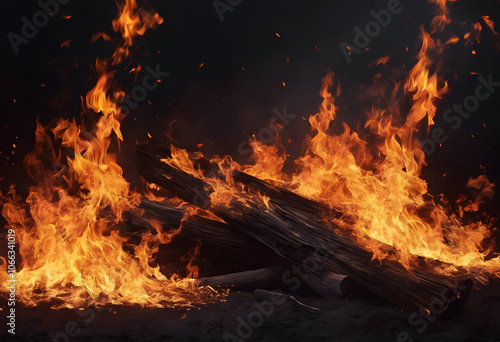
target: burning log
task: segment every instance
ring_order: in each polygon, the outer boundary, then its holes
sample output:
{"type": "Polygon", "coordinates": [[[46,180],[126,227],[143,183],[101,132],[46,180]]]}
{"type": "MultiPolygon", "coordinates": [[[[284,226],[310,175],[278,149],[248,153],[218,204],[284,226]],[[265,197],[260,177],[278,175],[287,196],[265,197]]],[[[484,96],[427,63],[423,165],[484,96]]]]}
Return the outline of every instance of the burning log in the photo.
{"type": "MultiPolygon", "coordinates": [[[[189,219],[184,221],[181,231],[174,237],[172,242],[158,253],[157,260],[158,264],[164,266],[168,261],[180,259],[198,240],[201,244],[200,257],[208,260],[209,264],[204,269],[210,273],[220,275],[201,279],[202,283],[214,287],[228,287],[232,286],[237,289],[254,289],[258,287],[279,287],[284,284],[282,278],[287,275],[285,266],[289,268],[289,262],[255,239],[250,239],[239,230],[223,222],[192,214],[189,219]],[[267,267],[263,269],[233,273],[241,270],[254,269],[258,267],[267,267]]],[[[179,228],[184,214],[184,210],[144,199],[138,209],[130,211],[125,214],[124,221],[119,227],[121,234],[138,240],[151,226],[150,221],[155,220],[165,229],[179,228]]],[[[331,273],[321,275],[312,272],[304,281],[322,297],[339,296],[348,297],[356,292],[356,287],[350,278],[343,275],[331,273]]]]}
{"type": "MultiPolygon", "coordinates": [[[[210,276],[231,273],[264,267],[287,264],[285,260],[257,241],[249,239],[240,231],[229,226],[223,222],[196,215],[192,215],[188,220],[182,222],[182,228],[174,236],[171,243],[166,246],[161,245],[156,258],[157,263],[164,268],[174,260],[178,260],[184,256],[186,252],[198,244],[201,245],[198,259],[205,263],[203,269],[210,276]],[[259,253],[254,252],[259,249],[259,253]]],[[[164,203],[162,204],[143,199],[138,208],[124,214],[124,222],[118,228],[121,234],[130,238],[132,242],[139,243],[141,238],[146,231],[155,229],[150,225],[152,221],[160,224],[163,230],[177,229],[181,227],[181,221],[185,215],[184,210],[172,207],[164,203]]]]}
{"type": "MultiPolygon", "coordinates": [[[[161,161],[163,159],[171,156],[171,152],[170,147],[165,144],[154,142],[137,146],[137,162],[140,175],[149,182],[156,184],[173,196],[178,197],[187,202],[204,209],[210,205],[210,194],[212,190],[203,180],[194,177],[176,167],[161,161]]],[[[268,196],[274,201],[281,201],[289,206],[293,206],[302,211],[314,213],[321,213],[328,212],[330,216],[341,217],[342,213],[331,209],[326,205],[304,198],[288,190],[272,186],[266,182],[234,169],[232,176],[235,181],[246,186],[253,192],[268,196]]],[[[201,158],[193,153],[188,156],[195,166],[202,171],[205,177],[214,178],[224,180],[225,176],[220,170],[218,165],[204,158],[201,158]]]]}
{"type": "MultiPolygon", "coordinates": [[[[350,238],[338,235],[322,223],[287,208],[271,205],[270,211],[265,211],[256,206],[248,208],[233,203],[231,213],[240,212],[240,215],[229,214],[224,210],[216,210],[215,213],[221,217],[232,226],[238,227],[249,235],[260,241],[291,262],[302,266],[303,272],[307,273],[308,269],[320,274],[330,272],[348,275],[357,284],[403,308],[413,311],[422,310],[432,312],[433,315],[447,317],[459,312],[465,303],[472,284],[467,277],[451,277],[433,274],[427,269],[414,268],[411,273],[396,260],[389,258],[378,261],[372,260],[373,254],[356,243],[350,238]]],[[[423,258],[419,258],[421,265],[423,258]]]]}
{"type": "MultiPolygon", "coordinates": [[[[435,260],[416,257],[412,264],[413,269],[410,273],[398,260],[399,252],[392,247],[376,241],[370,241],[384,248],[388,256],[380,261],[373,260],[373,253],[348,237],[335,233],[342,229],[332,221],[324,222],[317,218],[321,217],[340,218],[343,214],[320,203],[310,200],[239,171],[235,170],[232,175],[235,181],[245,186],[248,193],[245,205],[238,201],[231,201],[230,205],[222,207],[212,206],[210,210],[232,227],[237,228],[243,233],[259,241],[295,265],[300,265],[301,279],[307,279],[312,274],[344,274],[352,278],[355,283],[401,307],[413,311],[418,311],[445,318],[449,317],[460,311],[465,303],[473,282],[466,276],[458,272],[452,276],[439,275],[431,272],[431,267],[444,268],[448,266],[435,260]],[[264,208],[256,193],[264,194],[269,197],[268,208],[264,208]]],[[[176,196],[199,207],[209,207],[210,186],[201,179],[194,177],[173,165],[161,160],[170,156],[170,151],[167,145],[152,144],[138,146],[138,165],[140,174],[147,180],[160,186],[176,196]]],[[[203,158],[193,155],[189,158],[206,177],[224,179],[218,166],[203,158]]]]}

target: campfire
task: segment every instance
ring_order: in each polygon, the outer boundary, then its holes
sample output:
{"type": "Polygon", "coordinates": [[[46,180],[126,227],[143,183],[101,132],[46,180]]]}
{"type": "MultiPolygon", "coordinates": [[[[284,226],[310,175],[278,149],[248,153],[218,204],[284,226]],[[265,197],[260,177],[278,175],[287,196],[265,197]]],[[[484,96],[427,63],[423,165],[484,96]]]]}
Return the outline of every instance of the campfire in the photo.
{"type": "MultiPolygon", "coordinates": [[[[366,111],[366,120],[353,128],[339,119],[338,99],[345,96],[334,66],[319,80],[321,103],[316,113],[306,117],[310,127],[299,157],[291,158],[280,136],[284,123],[274,119],[269,129],[273,135],[272,142],[265,144],[256,132],[248,142],[253,154],[245,164],[230,156],[211,156],[195,150],[187,150],[172,137],[175,123],[163,137],[151,136],[137,143],[135,161],[144,186],[132,187],[119,163],[120,144],[128,138],[121,130],[122,122],[134,109],[129,100],[148,87],[156,87],[169,73],[150,67],[141,87],[132,92],[121,85],[116,75],[124,71],[136,75],[145,68],[132,60],[134,44],[163,23],[163,18],[149,6],[142,7],[133,0],[118,0],[118,16],[113,20],[110,32],[96,32],[91,41],[113,45],[113,53],[96,59],[93,70],[97,76],[95,85],[82,99],[85,114],[99,117],[91,127],[79,119],[59,119],[49,124],[37,123],[35,148],[24,158],[24,166],[35,183],[25,197],[19,185],[12,185],[0,196],[8,245],[2,259],[0,281],[7,304],[2,309],[9,315],[12,306],[28,309],[48,305],[52,311],[123,306],[141,310],[160,308],[181,310],[202,309],[225,302],[236,291],[254,293],[255,301],[286,300],[312,315],[321,310],[302,302],[293,292],[304,282],[311,296],[349,300],[366,291],[407,313],[420,315],[429,321],[449,319],[461,313],[474,286],[485,286],[500,276],[500,258],[490,239],[496,227],[493,220],[464,220],[464,214],[478,212],[480,205],[494,194],[494,186],[484,174],[470,178],[467,186],[475,190],[475,198],[463,197],[454,205],[430,190],[421,172],[427,166],[426,155],[444,141],[441,131],[434,129],[439,103],[451,90],[448,83],[455,76],[446,63],[457,45],[471,46],[479,43],[483,30],[498,40],[493,21],[485,15],[472,24],[465,35],[457,35],[449,9],[450,0],[428,0],[438,14],[427,24],[422,24],[413,64],[389,77],[388,64],[392,56],[383,56],[372,64],[383,69],[366,89],[367,97],[378,98],[366,111]]],[[[491,75],[478,75],[485,97],[493,83],[491,75]]],[[[352,59],[360,50],[354,43],[343,43],[344,51],[352,59]]],[[[378,18],[396,8],[392,5],[376,13],[378,18]]],[[[216,7],[219,18],[226,15],[220,4],[216,7]]],[[[464,102],[465,108],[472,107],[477,99],[464,102]]],[[[446,117],[458,121],[450,109],[446,117]]]]}

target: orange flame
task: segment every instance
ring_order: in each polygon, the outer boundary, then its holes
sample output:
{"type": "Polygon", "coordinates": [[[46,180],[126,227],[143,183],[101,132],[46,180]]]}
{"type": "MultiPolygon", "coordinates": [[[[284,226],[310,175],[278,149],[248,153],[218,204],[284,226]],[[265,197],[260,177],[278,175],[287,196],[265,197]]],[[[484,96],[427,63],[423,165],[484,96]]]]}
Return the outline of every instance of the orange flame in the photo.
{"type": "MultiPolygon", "coordinates": [[[[428,133],[437,111],[436,103],[449,89],[438,62],[432,56],[446,56],[446,47],[459,41],[454,35],[443,44],[432,35],[443,32],[450,20],[446,0],[430,0],[441,9],[431,24],[430,34],[421,26],[421,45],[416,62],[404,80],[395,84],[387,108],[371,107],[364,129],[373,137],[370,141],[343,122],[343,133],[335,135],[330,128],[339,113],[334,101],[341,93],[341,85],[335,82],[332,71],[323,78],[320,94],[323,100],[317,113],[308,117],[312,132],[305,142],[306,152],[295,161],[297,172],[288,175],[282,171],[287,155],[277,140],[270,147],[255,140],[249,142],[254,151],[254,165],[239,165],[229,157],[212,158],[226,179],[206,178],[201,170],[197,169],[185,150],[172,147],[171,156],[162,160],[194,177],[204,179],[213,190],[210,196],[211,206],[223,206],[236,199],[245,204],[244,189],[232,179],[232,170],[241,170],[262,179],[270,180],[301,195],[326,204],[345,213],[354,236],[379,259],[386,257],[367,237],[392,245],[401,251],[401,261],[408,269],[416,255],[444,261],[453,265],[466,267],[477,275],[486,272],[500,275],[500,258],[484,260],[489,251],[482,248],[482,242],[491,234],[490,225],[480,222],[466,225],[447,207],[438,203],[429,195],[426,181],[419,177],[426,159],[419,140],[422,131],[428,133]],[[412,105],[404,119],[400,113],[403,99],[412,105]],[[399,89],[405,90],[402,99],[397,96],[399,89]]],[[[157,234],[145,234],[133,254],[124,251],[123,245],[127,242],[112,229],[121,219],[123,212],[137,204],[140,198],[139,194],[131,192],[113,153],[109,152],[113,135],[122,140],[120,128],[121,111],[116,102],[123,94],[117,91],[109,93],[113,82],[113,72],[107,67],[117,65],[127,58],[135,37],[163,22],[158,14],[138,9],[134,0],[127,0],[125,4],[119,4],[120,15],[113,23],[113,29],[122,36],[111,59],[96,61],[96,68],[99,78],[96,85],[86,96],[87,108],[102,114],[92,135],[73,121],[61,120],[51,129],[37,126],[35,151],[27,156],[25,161],[29,174],[40,182],[29,191],[26,210],[13,190],[4,198],[2,213],[11,227],[16,229],[23,263],[17,277],[19,298],[29,306],[56,299],[55,307],[74,307],[89,304],[137,304],[143,306],[188,306],[208,302],[219,296],[210,289],[196,287],[192,279],[168,278],[150,264],[160,244],[170,242],[179,229],[167,231],[155,221],[150,222],[157,234]],[[44,161],[49,160],[62,165],[65,157],[68,165],[55,172],[47,168],[44,161]],[[68,150],[66,154],[57,151],[56,145],[68,150]]],[[[484,199],[492,195],[493,185],[483,177],[469,180],[468,185],[479,192],[477,198],[462,210],[475,211],[484,199]]],[[[195,277],[198,271],[191,261],[198,251],[198,246],[187,257],[190,275],[195,277]]],[[[268,196],[257,194],[264,210],[271,210],[268,196]]],[[[187,208],[184,220],[197,210],[180,203],[187,208]]],[[[385,58],[379,61],[384,65],[390,62],[385,58]]],[[[104,39],[113,40],[106,35],[100,34],[104,39]]],[[[207,217],[215,216],[207,211],[207,217]]]]}
{"type": "MultiPolygon", "coordinates": [[[[432,56],[446,56],[446,45],[458,43],[459,39],[453,35],[444,43],[434,38],[421,26],[421,47],[415,64],[404,81],[404,96],[411,99],[411,106],[404,121],[400,117],[401,100],[396,95],[401,84],[395,83],[388,108],[371,108],[365,127],[378,142],[367,141],[343,123],[344,132],[339,135],[332,134],[330,130],[331,123],[336,120],[338,109],[335,105],[335,97],[340,95],[340,85],[334,86],[333,73],[329,72],[323,80],[320,94],[323,99],[318,113],[310,116],[309,122],[314,135],[308,138],[306,153],[295,162],[299,171],[289,176],[281,171],[286,155],[277,145],[269,146],[253,141],[251,145],[254,151],[254,165],[233,166],[257,177],[270,179],[303,196],[328,204],[344,213],[354,222],[350,227],[361,243],[374,252],[374,258],[386,257],[378,246],[363,239],[367,236],[393,246],[401,251],[401,261],[408,269],[416,255],[437,259],[454,265],[466,267],[478,275],[482,272],[489,272],[500,276],[500,258],[484,260],[489,251],[482,248],[482,243],[491,234],[490,225],[481,222],[465,225],[456,214],[451,214],[451,209],[435,202],[429,194],[426,181],[419,177],[426,158],[418,139],[422,132],[428,132],[433,124],[437,109],[435,104],[448,90],[448,85],[441,72],[441,62],[432,56]],[[330,94],[330,88],[334,89],[335,95],[330,94]]],[[[436,16],[431,26],[432,33],[443,34],[446,24],[450,22],[446,0],[431,0],[438,5],[441,13],[436,16]]],[[[476,209],[483,199],[492,195],[492,185],[481,178],[480,182],[485,188],[478,199],[470,205],[470,210],[476,209]]],[[[227,195],[225,201],[231,200],[227,195]]]]}
{"type": "MultiPolygon", "coordinates": [[[[53,301],[55,308],[109,303],[114,304],[136,304],[142,306],[179,306],[188,307],[210,301],[218,296],[211,288],[198,288],[191,278],[181,279],[176,274],[168,278],[160,272],[159,267],[150,266],[159,244],[170,242],[176,231],[166,232],[155,222],[150,223],[157,233],[145,235],[133,254],[125,251],[123,247],[126,242],[113,228],[121,219],[124,211],[138,204],[141,196],[130,191],[129,184],[124,178],[122,170],[116,161],[116,155],[109,151],[113,133],[119,140],[123,140],[120,128],[121,112],[115,100],[121,96],[119,92],[109,95],[114,73],[108,69],[108,64],[115,65],[125,60],[136,36],[144,34],[147,29],[156,27],[163,19],[157,14],[138,8],[134,0],[127,0],[124,4],[118,3],[120,14],[113,22],[113,29],[122,35],[111,61],[97,60],[96,68],[99,78],[96,85],[86,96],[87,107],[97,113],[102,113],[95,127],[95,133],[88,133],[74,121],[61,120],[51,130],[38,124],[36,135],[36,150],[26,157],[25,162],[28,171],[40,184],[31,188],[26,203],[30,209],[25,209],[19,198],[13,190],[5,197],[2,212],[10,227],[16,229],[22,261],[17,277],[17,299],[32,307],[43,301],[53,301]],[[70,151],[66,157],[67,167],[57,171],[49,170],[44,163],[44,158],[62,164],[65,157],[62,153],[56,153],[55,143],[70,151]]],[[[196,275],[195,268],[191,267],[191,275],[196,275]]],[[[2,284],[6,284],[6,278],[1,278],[2,284]]]]}

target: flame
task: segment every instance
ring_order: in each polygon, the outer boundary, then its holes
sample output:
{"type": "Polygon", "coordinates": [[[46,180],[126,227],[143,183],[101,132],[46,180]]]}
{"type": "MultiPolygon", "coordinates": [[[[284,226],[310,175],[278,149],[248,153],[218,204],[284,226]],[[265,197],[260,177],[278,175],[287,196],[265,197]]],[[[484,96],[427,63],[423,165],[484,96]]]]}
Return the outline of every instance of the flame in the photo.
{"type": "Polygon", "coordinates": [[[117,5],[119,9],[120,13],[119,17],[112,22],[112,26],[115,32],[120,32],[123,41],[115,51],[112,62],[116,65],[123,62],[129,55],[129,50],[132,46],[137,35],[144,35],[149,28],[154,29],[163,22],[163,18],[161,18],[157,12],[153,13],[142,8],[137,8],[136,0],[126,0],[124,3],[117,1],[117,5]]]}
{"type": "MultiPolygon", "coordinates": [[[[124,95],[122,91],[113,91],[114,67],[127,59],[135,38],[163,22],[159,15],[137,7],[134,0],[118,3],[120,14],[113,22],[113,30],[122,36],[118,39],[102,34],[95,35],[115,44],[115,51],[110,59],[96,61],[95,68],[99,78],[94,88],[87,95],[85,101],[87,109],[102,114],[92,133],[74,121],[61,120],[50,129],[37,125],[35,150],[25,158],[26,169],[39,184],[31,188],[25,206],[12,188],[6,196],[0,196],[3,203],[2,213],[11,228],[16,228],[22,262],[17,278],[19,299],[28,305],[53,300],[55,307],[74,307],[92,304],[136,304],[142,306],[190,306],[209,302],[221,297],[210,288],[196,287],[192,278],[197,276],[198,270],[193,261],[199,251],[199,244],[187,256],[189,277],[182,279],[176,275],[167,277],[151,264],[160,244],[169,243],[182,228],[182,224],[194,213],[217,219],[209,210],[236,200],[246,204],[246,190],[233,179],[233,171],[238,170],[275,183],[305,197],[324,203],[350,217],[343,224],[361,244],[372,251],[377,259],[388,257],[374,240],[394,246],[400,251],[400,262],[410,270],[415,256],[422,256],[465,267],[478,276],[485,272],[500,275],[500,258],[485,260],[489,252],[482,244],[491,232],[491,225],[483,222],[464,224],[444,200],[434,199],[420,173],[426,163],[420,140],[429,132],[437,112],[436,104],[449,89],[442,63],[436,56],[446,56],[447,47],[460,41],[455,35],[445,35],[447,25],[451,22],[447,5],[454,0],[430,0],[440,10],[428,29],[420,28],[420,46],[415,63],[404,79],[393,83],[383,107],[374,106],[368,110],[366,125],[358,133],[342,122],[343,133],[334,134],[330,126],[339,119],[336,98],[341,95],[341,87],[330,70],[323,79],[320,94],[323,100],[317,113],[309,117],[311,132],[304,143],[305,153],[295,161],[296,172],[282,172],[288,156],[277,135],[273,145],[266,145],[252,138],[253,164],[241,166],[228,156],[210,159],[220,170],[220,176],[207,176],[196,167],[187,151],[172,146],[170,155],[162,161],[206,182],[211,190],[209,207],[201,210],[176,199],[172,200],[186,211],[180,227],[168,230],[155,221],[149,222],[155,233],[146,233],[131,254],[123,248],[128,242],[113,229],[122,218],[123,213],[139,203],[141,196],[131,190],[111,149],[113,140],[123,141],[120,125],[122,114],[117,103],[124,95]],[[410,103],[409,109],[405,113],[402,103],[410,103]],[[57,168],[47,167],[47,161],[57,168]]],[[[493,194],[493,185],[484,176],[468,181],[468,186],[476,190],[476,199],[466,204],[461,211],[476,211],[481,203],[493,194]]],[[[263,210],[272,210],[269,197],[259,193],[252,198],[261,202],[263,210]]],[[[470,33],[463,38],[466,43],[473,39],[479,41],[480,26],[473,25],[470,33]]],[[[386,56],[375,62],[384,66],[390,63],[390,57],[386,56]]],[[[145,195],[152,200],[165,200],[152,194],[145,195]]],[[[493,30],[493,24],[483,17],[486,24],[493,30]]],[[[3,271],[0,281],[5,285],[6,279],[3,271]]],[[[157,189],[156,184],[149,184],[150,189],[157,189]]]]}
{"type": "Polygon", "coordinates": [[[476,42],[479,43],[480,41],[480,36],[482,29],[482,25],[478,22],[471,25],[471,30],[464,35],[464,39],[466,40],[466,45],[469,44],[476,42]]]}
{"type": "MultiPolygon", "coordinates": [[[[450,21],[447,0],[431,0],[438,5],[439,12],[430,25],[430,33],[422,26],[420,30],[420,48],[414,65],[403,80],[394,84],[385,108],[372,107],[369,111],[364,133],[355,132],[346,124],[342,122],[343,132],[335,136],[329,128],[337,118],[338,109],[335,105],[335,100],[341,93],[340,84],[335,82],[333,72],[329,72],[323,79],[320,94],[323,99],[318,113],[310,116],[309,121],[313,134],[306,139],[306,152],[295,161],[297,171],[291,174],[284,173],[282,169],[287,157],[283,147],[277,142],[268,146],[253,139],[250,143],[253,152],[253,165],[239,165],[232,161],[220,166],[229,175],[227,168],[241,170],[258,178],[270,180],[301,195],[329,205],[345,214],[351,222],[349,227],[358,241],[374,252],[374,258],[381,259],[386,256],[374,239],[393,246],[401,251],[400,262],[409,269],[416,256],[423,256],[466,268],[480,277],[482,272],[500,275],[500,258],[485,260],[490,250],[483,248],[484,241],[491,235],[492,225],[480,221],[465,225],[447,204],[445,200],[437,201],[429,193],[426,181],[421,178],[421,172],[426,163],[420,141],[430,130],[437,112],[436,104],[448,91],[448,84],[442,67],[443,61],[434,56],[447,56],[447,46],[460,42],[459,38],[445,30],[450,21]],[[404,117],[401,104],[405,101],[412,104],[404,117]],[[447,38],[437,40],[433,35],[447,38]]],[[[232,200],[245,201],[240,189],[226,185],[221,185],[210,179],[204,179],[215,188],[212,197],[212,206],[226,205],[232,200]]],[[[477,182],[470,181],[469,186],[481,187],[481,194],[465,210],[475,210],[484,199],[492,195],[493,185],[482,177],[477,182]]],[[[376,62],[385,65],[390,60],[386,57],[376,62]]],[[[268,208],[268,199],[260,197],[263,203],[268,208]]],[[[194,176],[204,178],[201,174],[193,171],[194,176]]],[[[473,34],[479,28],[473,25],[473,34]]],[[[470,35],[463,38],[467,42],[470,35]]],[[[220,157],[211,160],[218,162],[220,157]]],[[[446,273],[453,270],[440,270],[446,273]]]]}
{"type": "Polygon", "coordinates": [[[437,5],[438,8],[440,13],[435,16],[432,21],[431,26],[431,30],[432,32],[436,32],[438,30],[443,30],[446,26],[447,25],[451,23],[451,19],[448,16],[449,12],[448,3],[455,2],[459,0],[429,0],[429,3],[433,3],[437,5]]]}
{"type": "Polygon", "coordinates": [[[486,176],[481,175],[476,178],[469,178],[466,187],[475,191],[475,199],[467,201],[467,197],[463,196],[456,202],[458,203],[469,202],[464,206],[460,207],[461,211],[460,213],[462,217],[464,212],[474,212],[479,210],[479,206],[484,202],[486,198],[490,198],[493,197],[494,191],[494,184],[490,182],[486,176]]]}
{"type": "Polygon", "coordinates": [[[281,177],[281,171],[285,163],[287,157],[284,152],[284,148],[279,144],[279,135],[275,135],[274,144],[270,145],[266,145],[253,137],[249,144],[253,151],[253,156],[256,162],[252,165],[245,165],[241,167],[241,170],[263,180],[272,180],[281,177]]]}
{"type": "Polygon", "coordinates": [[[496,37],[498,37],[500,34],[494,30],[494,22],[487,16],[483,15],[481,18],[483,19],[485,23],[491,30],[495,36],[496,37]]]}
{"type": "MultiPolygon", "coordinates": [[[[157,234],[147,233],[138,246],[133,246],[134,253],[124,250],[128,242],[113,229],[122,218],[123,212],[139,204],[140,195],[131,191],[111,147],[114,135],[120,142],[123,138],[120,128],[121,112],[116,100],[120,98],[121,92],[112,92],[113,71],[108,68],[123,62],[128,56],[135,37],[160,24],[163,20],[157,13],[138,8],[135,0],[128,0],[124,3],[117,2],[120,13],[117,19],[113,21],[113,30],[121,34],[121,39],[114,41],[117,46],[111,60],[96,60],[96,70],[99,77],[96,85],[86,96],[87,109],[102,114],[92,133],[76,122],[62,119],[51,129],[37,125],[35,150],[25,158],[25,166],[30,174],[39,184],[32,187],[26,200],[27,209],[13,189],[2,200],[3,204],[2,213],[11,228],[15,228],[22,260],[17,277],[17,299],[29,306],[35,306],[41,302],[52,301],[54,308],[84,306],[94,304],[134,304],[144,307],[174,306],[189,307],[211,301],[219,295],[209,288],[197,287],[190,277],[182,279],[175,274],[168,278],[160,272],[159,266],[152,267],[153,257],[159,245],[170,242],[180,228],[173,231],[164,231],[157,222],[150,222],[157,234]],[[46,160],[63,167],[56,171],[46,165],[46,160]]],[[[197,275],[195,267],[190,263],[190,276],[197,275]]],[[[6,285],[6,278],[1,278],[2,284],[6,285]]]]}
{"type": "MultiPolygon", "coordinates": [[[[411,106],[404,122],[399,112],[401,100],[396,97],[401,84],[396,82],[388,108],[371,108],[365,127],[378,139],[379,143],[367,142],[343,123],[344,133],[335,136],[329,132],[330,125],[336,118],[338,109],[335,105],[335,97],[340,95],[340,85],[334,86],[333,73],[329,72],[323,80],[320,94],[323,100],[318,113],[308,118],[315,136],[309,138],[306,153],[296,161],[299,171],[290,178],[279,174],[272,168],[273,179],[299,194],[339,209],[356,222],[350,227],[356,237],[380,259],[386,256],[375,244],[362,240],[365,235],[398,248],[401,252],[401,263],[408,268],[416,255],[440,260],[458,266],[473,268],[500,275],[500,258],[484,261],[489,251],[482,248],[482,243],[491,233],[490,226],[481,222],[464,225],[455,214],[450,214],[450,209],[436,203],[428,193],[427,183],[419,177],[426,159],[418,139],[420,131],[429,132],[436,114],[436,103],[448,90],[447,82],[440,73],[441,63],[430,56],[445,55],[446,45],[458,43],[459,39],[453,35],[444,43],[434,39],[422,26],[420,35],[421,45],[415,64],[408,74],[404,83],[404,94],[411,99],[411,106]],[[328,91],[336,87],[335,96],[328,91]]],[[[476,210],[485,197],[492,197],[493,187],[484,176],[470,181],[468,185],[482,190],[477,198],[465,210],[476,210]]],[[[431,23],[431,32],[442,32],[449,22],[447,0],[431,0],[439,6],[440,12],[431,23]]],[[[257,146],[255,160],[265,166],[261,161],[276,158],[274,151],[257,146]]],[[[243,170],[259,177],[264,172],[256,165],[243,170]]],[[[479,29],[473,26],[473,33],[479,29]]],[[[482,18],[493,29],[486,19],[482,18]]]]}

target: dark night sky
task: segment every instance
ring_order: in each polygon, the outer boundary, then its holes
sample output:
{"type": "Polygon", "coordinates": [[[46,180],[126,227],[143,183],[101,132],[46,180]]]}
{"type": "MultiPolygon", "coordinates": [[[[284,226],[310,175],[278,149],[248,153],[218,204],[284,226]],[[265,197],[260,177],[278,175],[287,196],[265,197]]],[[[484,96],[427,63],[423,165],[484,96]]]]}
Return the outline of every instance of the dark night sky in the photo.
{"type": "MultiPolygon", "coordinates": [[[[173,135],[179,146],[193,150],[198,143],[204,143],[203,151],[207,154],[229,154],[241,162],[247,157],[238,153],[237,146],[253,132],[267,126],[275,108],[281,110],[285,105],[290,113],[299,115],[283,130],[283,140],[294,139],[288,146],[291,156],[299,153],[302,139],[308,132],[308,122],[302,119],[316,112],[320,99],[318,94],[321,80],[330,66],[342,84],[342,94],[338,101],[340,119],[355,128],[364,117],[364,102],[359,99],[363,92],[358,88],[382,69],[366,67],[381,56],[391,54],[390,68],[411,67],[418,45],[419,25],[429,23],[434,11],[425,1],[402,0],[403,12],[393,17],[387,28],[371,41],[369,50],[355,56],[349,65],[338,48],[341,41],[352,43],[354,26],[362,26],[371,19],[369,11],[386,8],[388,1],[324,1],[244,0],[220,20],[211,1],[152,1],[152,6],[164,19],[164,24],[140,38],[130,60],[145,66],[159,64],[162,71],[170,72],[170,76],[154,90],[148,93],[147,99],[124,120],[122,129],[125,137],[120,158],[129,178],[134,179],[133,165],[135,142],[147,140],[147,133],[159,138],[174,119],[173,135]]],[[[2,11],[1,78],[0,104],[2,109],[0,121],[0,188],[5,189],[10,183],[27,184],[27,176],[22,167],[22,157],[32,149],[37,116],[43,125],[60,116],[80,118],[82,109],[80,97],[93,87],[96,79],[91,67],[97,57],[111,54],[111,45],[100,40],[91,44],[92,34],[101,31],[109,32],[117,10],[114,1],[74,0],[61,6],[58,14],[15,54],[7,38],[8,32],[20,33],[23,15],[29,18],[40,9],[35,1],[6,0],[2,11]],[[59,46],[69,38],[71,42],[67,48],[59,46]]],[[[497,138],[499,124],[499,88],[456,132],[438,117],[435,122],[451,136],[429,159],[429,167],[423,171],[433,194],[444,192],[453,200],[462,190],[468,177],[485,173],[493,181],[500,179],[500,145],[497,138]]],[[[442,111],[456,102],[461,103],[477,84],[477,77],[469,72],[492,74],[495,80],[500,80],[498,64],[500,53],[495,47],[492,34],[486,31],[475,55],[471,54],[472,47],[456,48],[449,66],[456,69],[455,78],[450,81],[451,90],[437,108],[442,111]]],[[[451,15],[456,22],[457,34],[463,34],[480,15],[489,15],[494,22],[500,23],[500,5],[495,1],[476,1],[459,1],[453,5],[451,15]]],[[[122,66],[116,74],[122,85],[131,88],[134,80],[127,78],[122,66]]],[[[496,196],[487,209],[494,215],[499,202],[496,196]]]]}

